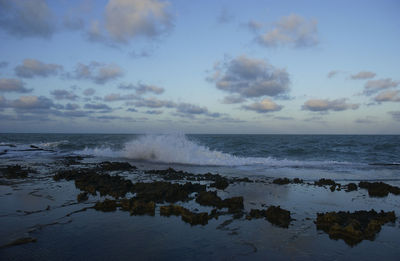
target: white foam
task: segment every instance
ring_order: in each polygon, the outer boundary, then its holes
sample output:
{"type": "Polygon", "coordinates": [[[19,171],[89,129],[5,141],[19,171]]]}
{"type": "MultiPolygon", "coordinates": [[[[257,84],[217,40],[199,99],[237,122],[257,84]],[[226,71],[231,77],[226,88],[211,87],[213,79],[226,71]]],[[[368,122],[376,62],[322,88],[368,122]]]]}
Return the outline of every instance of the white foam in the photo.
{"type": "Polygon", "coordinates": [[[164,163],[186,164],[197,165],[222,166],[232,166],[255,165],[261,164],[271,167],[297,167],[331,165],[347,165],[352,163],[329,161],[302,161],[282,159],[279,160],[271,157],[264,158],[258,157],[240,157],[214,150],[212,150],[205,146],[200,145],[190,140],[184,135],[179,135],[169,134],[167,135],[144,135],[125,144],[122,150],[113,150],[107,147],[98,147],[93,149],[87,148],[77,153],[87,155],[91,155],[105,157],[113,157],[164,163]]]}

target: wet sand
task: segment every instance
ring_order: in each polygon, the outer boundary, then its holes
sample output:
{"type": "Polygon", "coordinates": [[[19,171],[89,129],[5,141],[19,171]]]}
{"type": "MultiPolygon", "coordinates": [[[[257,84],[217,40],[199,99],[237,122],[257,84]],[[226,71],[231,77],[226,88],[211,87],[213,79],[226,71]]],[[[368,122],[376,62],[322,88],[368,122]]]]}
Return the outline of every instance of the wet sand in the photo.
{"type": "MultiPolygon", "coordinates": [[[[396,260],[400,252],[400,220],[384,224],[373,240],[365,240],[353,245],[347,243],[342,239],[331,239],[327,233],[318,229],[315,223],[318,213],[335,211],[382,210],[386,212],[394,211],[396,216],[400,215],[400,196],[391,193],[383,197],[373,197],[369,195],[368,190],[359,188],[355,191],[347,192],[343,189],[331,191],[330,186],[316,186],[313,180],[306,180],[300,184],[273,184],[274,177],[249,176],[247,180],[235,180],[233,176],[228,176],[228,186],[224,189],[213,186],[216,180],[197,180],[196,176],[188,176],[165,180],[166,175],[142,169],[119,170],[103,169],[89,160],[60,159],[53,163],[22,163],[23,167],[32,169],[26,178],[9,179],[4,177],[0,177],[0,224],[0,256],[2,260],[32,260],[135,259],[154,259],[158,260],[173,259],[250,259],[254,260],[277,259],[310,260],[355,259],[374,260],[381,258],[387,260],[396,260]],[[95,196],[89,193],[86,201],[78,202],[77,197],[82,191],[76,187],[74,180],[54,180],[53,176],[63,170],[79,170],[80,168],[93,169],[99,173],[112,176],[118,175],[134,184],[141,182],[149,183],[158,181],[183,184],[187,182],[204,185],[207,192],[215,191],[221,200],[237,197],[243,197],[243,210],[230,212],[227,207],[204,206],[195,201],[200,192],[189,193],[187,200],[172,202],[155,202],[154,215],[129,213],[118,206],[115,211],[105,212],[93,208],[97,202],[102,202],[107,198],[111,200],[120,200],[109,195],[103,196],[97,191],[95,196]],[[248,219],[251,209],[265,210],[272,206],[278,206],[290,212],[291,219],[288,228],[273,224],[267,218],[248,219]],[[186,223],[181,216],[165,216],[160,213],[160,208],[172,204],[182,207],[195,214],[206,213],[210,216],[205,225],[186,223]],[[211,218],[214,208],[219,214],[211,218]]],[[[131,198],[138,195],[128,192],[123,198],[131,198]]]]}

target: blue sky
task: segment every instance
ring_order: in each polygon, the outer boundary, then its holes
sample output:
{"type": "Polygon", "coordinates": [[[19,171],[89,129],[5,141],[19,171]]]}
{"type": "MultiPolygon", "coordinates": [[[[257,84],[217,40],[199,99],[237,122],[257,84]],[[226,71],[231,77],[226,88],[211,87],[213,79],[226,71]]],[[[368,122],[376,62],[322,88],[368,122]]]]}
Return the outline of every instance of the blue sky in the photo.
{"type": "Polygon", "coordinates": [[[400,134],[400,20],[398,16],[400,5],[398,1],[201,1],[124,0],[91,1],[0,0],[0,132],[64,132],[151,133],[177,132],[194,133],[245,133],[400,134]]]}

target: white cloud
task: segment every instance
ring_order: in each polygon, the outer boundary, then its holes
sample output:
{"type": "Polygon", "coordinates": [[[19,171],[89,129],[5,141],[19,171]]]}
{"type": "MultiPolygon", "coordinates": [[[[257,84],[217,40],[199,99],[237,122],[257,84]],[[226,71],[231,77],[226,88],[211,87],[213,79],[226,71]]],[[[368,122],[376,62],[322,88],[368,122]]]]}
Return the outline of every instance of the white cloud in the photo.
{"type": "Polygon", "coordinates": [[[54,64],[47,64],[42,62],[35,59],[24,59],[23,63],[20,65],[16,66],[14,70],[15,70],[16,75],[23,78],[32,78],[36,76],[47,77],[49,76],[59,74],[57,73],[63,69],[64,68],[60,65],[54,64]]]}
{"type": "Polygon", "coordinates": [[[376,73],[368,71],[362,71],[356,74],[350,75],[351,79],[357,80],[355,79],[370,79],[375,77],[376,75],[376,73]]]}
{"type": "Polygon", "coordinates": [[[252,104],[242,106],[243,109],[248,110],[256,111],[258,113],[264,113],[282,110],[283,106],[277,104],[273,101],[267,98],[265,98],[260,102],[256,102],[252,104]]]}
{"type": "Polygon", "coordinates": [[[306,101],[302,107],[303,110],[316,111],[314,112],[338,111],[342,111],[350,109],[354,110],[359,108],[359,104],[354,104],[348,103],[347,104],[346,99],[338,99],[334,100],[324,99],[312,99],[307,101],[306,101]]]}
{"type": "Polygon", "coordinates": [[[21,80],[17,79],[6,78],[2,78],[1,80],[0,78],[0,92],[15,92],[22,93],[31,92],[32,90],[33,89],[28,89],[24,87],[24,83],[21,80]]]}
{"type": "Polygon", "coordinates": [[[319,41],[318,38],[318,31],[317,24],[318,24],[316,20],[307,20],[303,17],[299,15],[295,14],[291,14],[291,15],[283,17],[278,21],[274,25],[271,29],[268,30],[263,34],[258,35],[257,39],[260,44],[269,47],[284,46],[286,45],[296,47],[305,47],[317,45],[319,41]]]}
{"type": "Polygon", "coordinates": [[[72,78],[81,79],[86,79],[91,80],[97,84],[104,84],[108,82],[119,78],[123,75],[123,71],[118,65],[112,64],[104,64],[97,62],[92,62],[87,65],[80,63],[78,63],[74,72],[72,75],[72,78]]]}
{"type": "Polygon", "coordinates": [[[388,90],[380,93],[374,98],[375,101],[380,102],[400,102],[400,91],[398,90],[388,90]]]}
{"type": "Polygon", "coordinates": [[[173,26],[172,17],[167,10],[170,3],[158,0],[109,0],[105,8],[104,26],[99,20],[92,21],[88,33],[90,40],[99,41],[109,40],[116,43],[127,43],[131,40],[139,37],[154,38],[159,36],[169,31],[173,26]]]}
{"type": "Polygon", "coordinates": [[[367,81],[364,87],[364,94],[369,95],[370,95],[385,89],[397,87],[400,83],[400,82],[396,81],[394,81],[390,78],[384,78],[386,79],[372,80],[367,81]]]}

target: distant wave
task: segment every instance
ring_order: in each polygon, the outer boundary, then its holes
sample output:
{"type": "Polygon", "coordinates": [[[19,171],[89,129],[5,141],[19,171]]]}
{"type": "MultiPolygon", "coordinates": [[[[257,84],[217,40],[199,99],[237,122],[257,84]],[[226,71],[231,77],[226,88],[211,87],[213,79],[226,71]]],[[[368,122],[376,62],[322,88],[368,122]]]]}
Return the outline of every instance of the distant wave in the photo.
{"type": "Polygon", "coordinates": [[[162,163],[167,163],[216,166],[231,166],[254,165],[265,165],[271,167],[317,167],[337,165],[354,165],[354,163],[347,162],[327,161],[303,161],[297,160],[277,159],[270,157],[241,157],[218,151],[196,143],[190,140],[184,135],[143,135],[132,141],[125,143],[121,150],[114,150],[108,147],[85,148],[84,150],[76,152],[80,154],[107,157],[125,158],[128,159],[162,163]]]}

